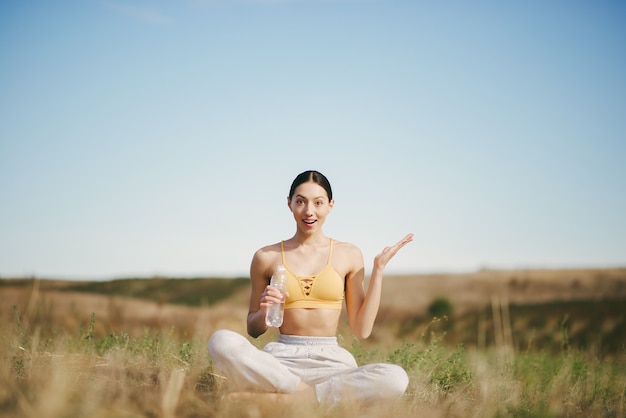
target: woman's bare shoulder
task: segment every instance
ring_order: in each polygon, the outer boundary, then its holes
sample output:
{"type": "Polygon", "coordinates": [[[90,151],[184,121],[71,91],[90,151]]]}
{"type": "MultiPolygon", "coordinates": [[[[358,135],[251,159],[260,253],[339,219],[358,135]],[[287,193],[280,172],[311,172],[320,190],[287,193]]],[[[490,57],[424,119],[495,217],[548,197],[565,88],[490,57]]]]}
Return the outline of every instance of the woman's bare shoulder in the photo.
{"type": "Polygon", "coordinates": [[[268,245],[267,245],[258,249],[255,253],[255,256],[265,257],[266,256],[281,252],[281,244],[280,242],[272,244],[268,245]]]}
{"type": "Polygon", "coordinates": [[[347,278],[352,277],[358,272],[363,270],[363,258],[360,248],[349,242],[335,241],[332,258],[333,268],[343,277],[347,278]]]}
{"type": "Polygon", "coordinates": [[[257,250],[254,254],[251,267],[257,271],[263,271],[264,274],[272,274],[277,265],[281,263],[282,259],[281,254],[281,242],[265,246],[257,250]]]}
{"type": "Polygon", "coordinates": [[[360,258],[362,257],[362,253],[359,247],[354,244],[349,242],[345,242],[334,240],[334,253],[350,258],[356,257],[360,258]]]}

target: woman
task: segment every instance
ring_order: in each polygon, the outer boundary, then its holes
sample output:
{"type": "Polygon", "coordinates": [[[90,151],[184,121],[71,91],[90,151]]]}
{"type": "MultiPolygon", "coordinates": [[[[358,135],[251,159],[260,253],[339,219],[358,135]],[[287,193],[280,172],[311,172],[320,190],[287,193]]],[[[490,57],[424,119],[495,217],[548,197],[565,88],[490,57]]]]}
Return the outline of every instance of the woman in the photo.
{"type": "Polygon", "coordinates": [[[296,234],[288,240],[261,248],[254,255],[250,268],[251,290],[247,327],[248,334],[255,338],[266,332],[265,315],[269,305],[281,302],[282,294],[276,289],[267,285],[277,266],[282,264],[286,267],[288,279],[284,318],[278,342],[269,342],[263,350],[258,350],[244,337],[232,331],[220,330],[213,334],[209,341],[209,349],[215,364],[236,384],[247,390],[309,396],[321,404],[330,405],[346,399],[352,399],[365,403],[380,400],[399,398],[406,390],[408,379],[406,372],[398,366],[389,364],[372,364],[358,367],[353,356],[337,344],[336,333],[344,300],[348,315],[350,327],[355,336],[361,339],[369,337],[379,308],[384,267],[399,249],[412,240],[413,235],[409,234],[396,244],[383,250],[375,258],[367,293],[364,289],[364,266],[361,251],[354,245],[333,240],[323,233],[322,227],[334,204],[331,187],[326,177],[317,171],[306,171],[297,176],[291,186],[287,203],[296,223],[296,234]]]}

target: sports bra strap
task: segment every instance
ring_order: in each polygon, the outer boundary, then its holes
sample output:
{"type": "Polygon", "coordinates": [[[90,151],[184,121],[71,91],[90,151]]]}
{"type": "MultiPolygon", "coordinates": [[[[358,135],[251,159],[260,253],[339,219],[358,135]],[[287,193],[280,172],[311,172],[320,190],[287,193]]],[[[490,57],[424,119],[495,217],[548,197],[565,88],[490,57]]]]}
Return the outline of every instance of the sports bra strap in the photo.
{"type": "Polygon", "coordinates": [[[285,252],[284,249],[284,241],[281,241],[281,247],[282,261],[282,265],[285,266],[286,266],[285,252]]]}

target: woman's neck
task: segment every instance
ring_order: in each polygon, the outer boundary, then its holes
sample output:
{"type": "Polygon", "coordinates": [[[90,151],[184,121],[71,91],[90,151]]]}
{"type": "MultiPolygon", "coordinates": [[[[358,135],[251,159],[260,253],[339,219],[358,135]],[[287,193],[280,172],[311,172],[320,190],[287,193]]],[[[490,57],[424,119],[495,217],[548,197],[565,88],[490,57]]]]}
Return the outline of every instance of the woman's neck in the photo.
{"type": "Polygon", "coordinates": [[[288,241],[292,241],[296,245],[312,246],[316,246],[327,243],[329,239],[320,231],[314,234],[305,234],[297,231],[295,235],[288,241]]]}

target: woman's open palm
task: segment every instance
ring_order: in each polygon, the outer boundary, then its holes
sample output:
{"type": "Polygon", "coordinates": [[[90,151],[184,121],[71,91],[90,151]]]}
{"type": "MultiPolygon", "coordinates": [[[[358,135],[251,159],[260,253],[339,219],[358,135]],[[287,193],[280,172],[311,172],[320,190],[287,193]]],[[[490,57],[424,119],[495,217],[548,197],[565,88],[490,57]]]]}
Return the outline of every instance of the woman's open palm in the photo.
{"type": "Polygon", "coordinates": [[[403,246],[407,244],[413,240],[413,234],[409,233],[401,240],[394,245],[390,246],[384,248],[382,252],[377,255],[374,260],[374,267],[384,268],[389,261],[403,246]]]}

